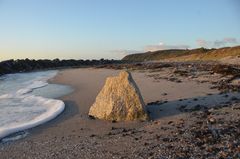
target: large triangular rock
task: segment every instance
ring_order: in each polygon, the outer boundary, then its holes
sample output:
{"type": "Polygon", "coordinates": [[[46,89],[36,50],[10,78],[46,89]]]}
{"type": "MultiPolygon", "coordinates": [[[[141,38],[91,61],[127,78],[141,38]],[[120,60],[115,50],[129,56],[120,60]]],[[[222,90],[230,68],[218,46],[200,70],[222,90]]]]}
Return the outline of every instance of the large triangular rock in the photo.
{"type": "Polygon", "coordinates": [[[125,71],[122,71],[118,76],[112,77],[108,77],[106,81],[104,86],[98,95],[95,102],[91,107],[89,112],[89,116],[92,116],[96,118],[101,119],[119,121],[140,120],[144,120],[148,119],[148,116],[145,110],[145,105],[139,90],[130,73],[125,71]]]}

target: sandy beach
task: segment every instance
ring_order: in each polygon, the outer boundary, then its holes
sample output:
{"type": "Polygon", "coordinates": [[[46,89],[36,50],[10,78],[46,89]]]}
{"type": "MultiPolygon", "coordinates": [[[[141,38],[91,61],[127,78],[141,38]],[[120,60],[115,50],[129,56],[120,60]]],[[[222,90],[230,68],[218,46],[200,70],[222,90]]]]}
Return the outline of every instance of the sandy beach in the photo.
{"type": "Polygon", "coordinates": [[[85,0],[76,0],[72,1],[62,0],[0,0],[0,149],[0,159],[240,159],[240,19],[240,0],[201,0],[197,1],[185,0],[155,0],[151,1],[143,0],[97,0],[93,1],[85,0]]]}
{"type": "MultiPolygon", "coordinates": [[[[65,111],[55,119],[47,123],[27,131],[30,133],[24,138],[13,142],[9,142],[0,144],[0,158],[24,158],[86,158],[157,158],[164,157],[175,158],[183,156],[199,155],[204,151],[199,147],[191,149],[192,145],[190,136],[188,141],[181,135],[180,130],[192,128],[192,125],[196,123],[201,115],[201,111],[193,111],[196,109],[207,108],[228,103],[231,104],[232,97],[239,97],[239,93],[235,94],[221,94],[217,89],[213,88],[208,77],[202,75],[197,78],[193,78],[177,76],[178,80],[171,80],[173,77],[173,68],[166,68],[157,71],[145,70],[140,70],[132,71],[132,75],[134,79],[139,87],[151,118],[150,121],[143,122],[139,121],[129,122],[113,122],[89,119],[88,114],[89,108],[94,102],[97,95],[103,86],[106,78],[118,74],[120,70],[106,69],[83,68],[79,69],[71,69],[61,70],[55,78],[49,81],[55,83],[69,85],[74,89],[74,92],[61,98],[66,105],[65,111]],[[182,145],[186,150],[178,148],[181,141],[182,145]]],[[[217,80],[219,75],[212,75],[211,80],[217,80]]],[[[239,112],[235,112],[234,118],[237,118],[239,112]]]]}

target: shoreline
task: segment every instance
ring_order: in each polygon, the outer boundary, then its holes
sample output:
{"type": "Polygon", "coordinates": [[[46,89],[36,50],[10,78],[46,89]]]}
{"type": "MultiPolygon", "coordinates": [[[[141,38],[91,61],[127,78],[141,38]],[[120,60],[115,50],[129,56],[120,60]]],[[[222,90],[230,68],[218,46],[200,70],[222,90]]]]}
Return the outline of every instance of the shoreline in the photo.
{"type": "MultiPolygon", "coordinates": [[[[110,129],[111,129],[112,124],[108,121],[94,120],[89,119],[88,114],[88,110],[91,105],[88,104],[88,107],[83,109],[84,111],[80,114],[79,110],[81,106],[80,106],[70,99],[76,99],[75,94],[77,93],[78,89],[77,87],[76,89],[76,85],[71,85],[71,82],[63,82],[60,76],[62,72],[68,71],[72,71],[80,69],[87,70],[99,70],[95,68],[71,68],[69,69],[59,70],[58,74],[54,77],[52,79],[47,80],[51,84],[57,84],[70,86],[73,89],[72,93],[63,96],[59,98],[57,98],[65,103],[65,108],[63,112],[55,118],[52,120],[46,123],[40,125],[36,127],[27,130],[30,132],[30,137],[38,134],[45,129],[48,129],[62,123],[63,122],[77,115],[78,115],[82,116],[80,118],[89,122],[93,125],[95,125],[99,128],[101,128],[101,126],[97,126],[97,125],[108,126],[108,129],[104,128],[104,133],[110,129]]],[[[136,126],[140,126],[138,125],[143,123],[142,122],[136,121],[131,121],[129,122],[120,122],[113,124],[115,125],[119,125],[119,127],[124,126],[131,127],[135,125],[136,126]]],[[[105,81],[105,78],[109,75],[105,75],[103,78],[98,90],[100,91],[100,89],[103,85],[105,81]]],[[[96,97],[98,92],[96,90],[95,95],[95,97],[91,97],[93,98],[94,100],[90,100],[93,102],[86,102],[89,103],[94,103],[95,98],[96,97]]],[[[116,73],[112,73],[115,75],[120,71],[112,70],[110,71],[116,73]]],[[[105,70],[110,70],[108,69],[102,69],[105,70]]],[[[89,101],[89,100],[90,99],[86,100],[89,101]]],[[[85,124],[86,125],[90,123],[85,124]]],[[[89,135],[89,134],[90,133],[86,134],[89,135]]]]}
{"type": "MultiPolygon", "coordinates": [[[[153,119],[152,121],[140,122],[136,121],[132,122],[120,122],[114,123],[107,121],[89,119],[88,114],[89,107],[93,104],[98,93],[104,84],[106,77],[118,74],[120,70],[88,68],[82,68],[78,69],[72,69],[60,70],[57,75],[49,81],[50,83],[67,85],[75,89],[72,93],[60,98],[65,104],[65,110],[58,116],[54,119],[44,124],[29,130],[30,134],[25,138],[0,146],[0,155],[4,158],[67,158],[129,158],[146,158],[150,157],[155,158],[165,156],[169,153],[174,155],[181,150],[178,146],[178,140],[170,142],[175,145],[176,149],[168,149],[169,144],[167,141],[174,137],[180,131],[182,123],[187,128],[191,128],[198,123],[198,112],[194,110],[202,103],[207,105],[218,104],[215,102],[224,103],[227,98],[230,102],[232,96],[224,97],[227,94],[220,94],[218,90],[212,88],[211,82],[198,82],[198,80],[205,81],[205,76],[191,79],[184,76],[179,76],[172,72],[173,68],[164,68],[158,71],[144,70],[139,70],[131,71],[132,75],[140,90],[153,119]],[[216,99],[222,99],[224,102],[218,100],[216,99]]],[[[211,80],[218,79],[218,75],[212,75],[211,80]]],[[[186,147],[192,146],[183,142],[186,147]]],[[[177,135],[181,140],[184,137],[177,135]]],[[[201,154],[201,150],[197,151],[201,154]]]]}
{"type": "MultiPolygon", "coordinates": [[[[64,110],[65,105],[62,100],[57,100],[57,91],[53,91],[49,93],[45,91],[45,93],[43,88],[49,89],[47,80],[52,78],[57,75],[57,71],[46,71],[44,72],[40,72],[28,74],[25,73],[21,74],[15,74],[11,75],[1,82],[1,89],[2,89],[0,102],[2,110],[1,115],[0,141],[4,143],[4,142],[9,141],[14,141],[14,138],[18,139],[21,138],[21,134],[25,135],[26,130],[28,130],[48,122],[52,120],[57,116],[64,110]],[[48,97],[51,93],[53,97],[48,97]],[[41,90],[40,92],[34,91],[36,90],[41,90]],[[56,98],[54,98],[54,93],[55,95],[56,98]]],[[[60,89],[53,86],[49,87],[60,92],[64,89],[60,89]]]]}

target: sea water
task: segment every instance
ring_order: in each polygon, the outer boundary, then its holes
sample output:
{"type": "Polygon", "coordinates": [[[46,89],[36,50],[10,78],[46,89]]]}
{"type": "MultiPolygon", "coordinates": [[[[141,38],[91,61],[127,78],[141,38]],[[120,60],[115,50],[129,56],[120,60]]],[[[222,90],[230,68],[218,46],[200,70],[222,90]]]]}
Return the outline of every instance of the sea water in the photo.
{"type": "Polygon", "coordinates": [[[41,72],[21,73],[11,74],[5,75],[0,77],[0,140],[7,136],[11,134],[31,128],[39,125],[51,120],[61,113],[64,109],[65,105],[63,101],[56,99],[73,91],[70,86],[54,84],[49,84],[47,81],[52,78],[57,74],[57,71],[43,71],[41,72]]]}

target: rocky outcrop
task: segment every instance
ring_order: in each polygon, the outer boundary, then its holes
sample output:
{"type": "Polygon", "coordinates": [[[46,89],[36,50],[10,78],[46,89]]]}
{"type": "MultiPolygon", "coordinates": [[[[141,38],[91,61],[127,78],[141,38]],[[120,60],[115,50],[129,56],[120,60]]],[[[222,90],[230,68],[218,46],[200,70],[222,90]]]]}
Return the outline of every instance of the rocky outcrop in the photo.
{"type": "Polygon", "coordinates": [[[142,120],[147,120],[148,116],[145,110],[145,105],[139,90],[130,73],[125,71],[122,71],[118,76],[114,77],[108,77],[105,84],[103,88],[98,95],[95,102],[91,107],[89,112],[89,116],[92,116],[96,118],[101,119],[115,121],[119,121],[142,120]]]}
{"type": "Polygon", "coordinates": [[[61,60],[57,59],[51,60],[43,59],[45,60],[35,60],[25,59],[23,60],[9,60],[0,62],[0,76],[6,74],[10,73],[25,72],[33,71],[37,70],[52,69],[70,67],[79,67],[96,66],[100,66],[110,64],[118,64],[122,62],[118,60],[108,60],[104,59],[96,60],[76,60],[72,59],[68,60],[61,60]]]}

